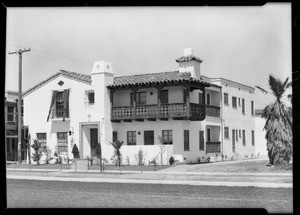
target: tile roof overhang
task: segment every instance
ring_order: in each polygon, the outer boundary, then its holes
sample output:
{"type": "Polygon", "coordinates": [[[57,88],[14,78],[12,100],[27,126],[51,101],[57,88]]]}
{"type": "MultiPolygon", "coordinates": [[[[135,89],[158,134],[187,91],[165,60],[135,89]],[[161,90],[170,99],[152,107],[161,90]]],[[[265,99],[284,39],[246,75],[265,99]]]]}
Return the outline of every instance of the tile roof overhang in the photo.
{"type": "Polygon", "coordinates": [[[184,56],[180,58],[176,59],[176,61],[177,63],[182,62],[186,62],[194,60],[200,63],[201,63],[204,61],[199,58],[193,55],[187,55],[189,56],[184,56]]]}
{"type": "Polygon", "coordinates": [[[59,76],[60,75],[67,77],[84,82],[90,84],[92,82],[91,77],[92,76],[88,75],[72,72],[67,71],[63,70],[60,70],[59,72],[53,75],[34,86],[25,91],[22,95],[24,96],[31,92],[42,85],[45,84],[55,78],[59,76]]]}
{"type": "Polygon", "coordinates": [[[149,87],[157,85],[180,85],[191,84],[198,88],[207,87],[211,86],[211,84],[202,80],[203,79],[200,80],[192,78],[190,73],[189,72],[185,72],[179,73],[179,71],[173,71],[173,72],[151,73],[147,74],[135,75],[127,76],[115,77],[114,79],[114,83],[108,86],[106,86],[110,89],[124,88],[139,87],[149,87]]]}

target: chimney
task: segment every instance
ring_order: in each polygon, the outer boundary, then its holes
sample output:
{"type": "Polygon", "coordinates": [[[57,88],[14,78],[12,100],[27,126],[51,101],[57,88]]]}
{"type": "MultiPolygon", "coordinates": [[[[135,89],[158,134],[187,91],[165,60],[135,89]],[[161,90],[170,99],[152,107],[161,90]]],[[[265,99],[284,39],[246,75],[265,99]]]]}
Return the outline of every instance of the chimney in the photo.
{"type": "Polygon", "coordinates": [[[203,61],[199,58],[195,56],[195,51],[191,48],[188,48],[184,49],[184,56],[176,60],[176,61],[178,64],[179,68],[179,72],[187,72],[191,73],[191,77],[195,79],[200,79],[200,65],[202,62],[203,61]]]}
{"type": "Polygon", "coordinates": [[[104,61],[98,61],[94,63],[93,68],[91,74],[92,84],[92,88],[94,91],[95,104],[94,105],[92,114],[91,121],[96,121],[102,123],[101,128],[101,135],[100,140],[102,149],[102,153],[104,153],[106,147],[110,146],[109,142],[113,141],[111,135],[112,131],[112,125],[110,119],[111,114],[110,91],[106,86],[113,84],[114,74],[111,63],[104,61]]]}

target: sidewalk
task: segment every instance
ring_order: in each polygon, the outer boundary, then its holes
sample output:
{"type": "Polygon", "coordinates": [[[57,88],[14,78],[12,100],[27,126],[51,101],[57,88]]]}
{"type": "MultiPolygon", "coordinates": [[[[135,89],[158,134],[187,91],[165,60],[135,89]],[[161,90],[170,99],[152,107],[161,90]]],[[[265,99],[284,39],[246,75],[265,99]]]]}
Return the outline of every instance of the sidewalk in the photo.
{"type": "Polygon", "coordinates": [[[99,170],[79,171],[69,170],[63,169],[62,171],[55,169],[42,170],[40,169],[31,169],[31,171],[23,169],[14,169],[7,168],[6,175],[7,173],[7,179],[16,179],[39,180],[73,181],[80,182],[92,182],[99,183],[103,182],[110,183],[136,183],[159,184],[173,184],[205,186],[244,186],[267,187],[275,187],[293,188],[292,179],[292,173],[225,173],[203,172],[169,172],[161,170],[162,171],[149,171],[141,173],[140,171],[123,171],[121,172],[112,170],[108,170],[101,174],[99,170]]]}

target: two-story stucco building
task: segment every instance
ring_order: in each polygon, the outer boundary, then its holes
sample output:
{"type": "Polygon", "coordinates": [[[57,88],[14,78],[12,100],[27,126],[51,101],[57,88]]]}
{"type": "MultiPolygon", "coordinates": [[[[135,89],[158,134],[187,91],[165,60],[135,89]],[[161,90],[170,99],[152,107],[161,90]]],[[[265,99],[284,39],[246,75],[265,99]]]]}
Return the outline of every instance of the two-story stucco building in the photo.
{"type": "Polygon", "coordinates": [[[113,148],[110,143],[116,138],[124,143],[121,149],[123,157],[123,162],[128,161],[132,164],[137,164],[137,152],[142,148],[146,155],[146,163],[156,157],[166,165],[171,156],[175,156],[176,160],[186,162],[202,162],[240,157],[250,157],[255,155],[254,138],[254,88],[222,78],[210,78],[200,74],[200,67],[202,60],[195,56],[192,49],[184,49],[184,56],[176,60],[178,64],[178,71],[115,77],[111,64],[103,61],[94,63],[91,75],[85,75],[72,72],[61,71],[28,90],[24,94],[24,124],[29,126],[29,131],[32,138],[36,138],[46,143],[52,150],[60,153],[65,152],[72,158],[72,147],[76,143],[79,148],[81,158],[95,154],[101,142],[102,156],[108,160],[112,157],[113,148]],[[160,144],[159,137],[163,138],[163,145],[160,144]]]}

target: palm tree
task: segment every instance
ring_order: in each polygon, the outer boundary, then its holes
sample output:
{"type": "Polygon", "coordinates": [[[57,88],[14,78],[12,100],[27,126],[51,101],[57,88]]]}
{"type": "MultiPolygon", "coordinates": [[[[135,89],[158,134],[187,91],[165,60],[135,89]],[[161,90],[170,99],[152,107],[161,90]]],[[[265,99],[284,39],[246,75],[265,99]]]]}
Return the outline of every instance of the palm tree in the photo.
{"type": "Polygon", "coordinates": [[[114,151],[114,156],[118,157],[117,158],[117,164],[120,168],[121,162],[121,158],[122,156],[120,151],[122,144],[123,146],[123,141],[120,142],[120,141],[116,139],[112,142],[111,143],[112,147],[113,145],[114,151]]]}
{"type": "MultiPolygon", "coordinates": [[[[281,166],[282,165],[288,164],[292,157],[292,119],[292,107],[290,106],[284,101],[283,96],[291,85],[291,82],[288,82],[288,77],[283,83],[280,79],[276,79],[273,75],[269,75],[269,85],[271,92],[275,97],[275,101],[266,106],[263,111],[262,116],[266,120],[264,128],[266,131],[265,137],[267,141],[267,147],[269,159],[269,165],[281,166]]],[[[260,87],[256,86],[257,88],[261,90],[265,93],[270,93],[260,87]]],[[[289,93],[288,98],[292,97],[289,93]]]]}

